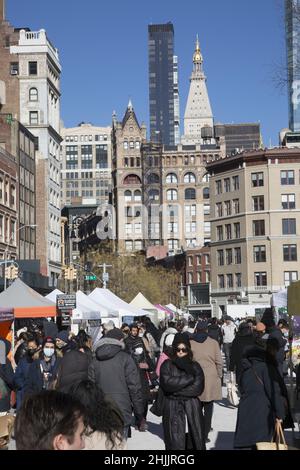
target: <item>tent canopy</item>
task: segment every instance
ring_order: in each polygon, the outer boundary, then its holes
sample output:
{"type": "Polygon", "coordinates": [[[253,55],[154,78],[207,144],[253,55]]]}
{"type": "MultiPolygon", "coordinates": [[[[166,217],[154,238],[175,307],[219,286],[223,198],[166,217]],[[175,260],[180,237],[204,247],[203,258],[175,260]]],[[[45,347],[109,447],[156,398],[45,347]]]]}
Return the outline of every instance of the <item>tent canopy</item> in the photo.
{"type": "Polygon", "coordinates": [[[65,293],[59,290],[60,289],[56,289],[50,293],[46,296],[44,297],[47,299],[56,304],[57,297],[58,295],[62,295],[65,293]]]}
{"type": "Polygon", "coordinates": [[[108,289],[99,288],[95,288],[93,292],[89,296],[92,300],[106,307],[109,311],[113,311],[118,313],[119,317],[128,316],[134,317],[143,316],[152,316],[154,315],[146,311],[130,305],[114,294],[108,289]]]}
{"type": "Polygon", "coordinates": [[[9,288],[0,294],[0,302],[1,308],[14,308],[14,318],[27,318],[50,317],[56,317],[56,305],[48,299],[46,299],[28,286],[22,281],[20,279],[16,279],[9,288]]]}
{"type": "Polygon", "coordinates": [[[130,303],[129,305],[138,308],[142,309],[147,312],[147,315],[156,323],[158,323],[158,320],[161,319],[161,315],[158,315],[158,310],[154,305],[150,303],[146,297],[140,292],[137,295],[130,303]]]}

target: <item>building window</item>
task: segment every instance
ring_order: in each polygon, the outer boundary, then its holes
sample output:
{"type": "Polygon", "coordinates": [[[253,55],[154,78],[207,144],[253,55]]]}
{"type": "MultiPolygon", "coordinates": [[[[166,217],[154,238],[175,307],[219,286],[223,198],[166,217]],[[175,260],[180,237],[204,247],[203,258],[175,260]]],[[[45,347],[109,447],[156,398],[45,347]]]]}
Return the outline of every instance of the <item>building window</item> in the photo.
{"type": "MultiPolygon", "coordinates": [[[[202,282],[201,277],[201,272],[197,272],[197,283],[201,283],[202,282]]],[[[207,282],[206,280],[205,282],[207,282]]]]}
{"type": "Polygon", "coordinates": [[[141,191],[137,190],[134,193],[134,201],[139,202],[143,201],[142,200],[142,195],[141,191]]]}
{"type": "Polygon", "coordinates": [[[186,174],[185,173],[184,179],[184,183],[196,183],[196,178],[194,174],[195,173],[190,172],[186,174]]]}
{"type": "Polygon", "coordinates": [[[38,112],[36,111],[30,111],[29,116],[29,121],[30,125],[37,125],[38,123],[38,112]]]}
{"type": "Polygon", "coordinates": [[[179,241],[175,239],[169,239],[168,242],[168,249],[170,250],[174,250],[178,249],[179,243],[179,241]]]}
{"type": "Polygon", "coordinates": [[[216,182],[216,193],[217,195],[222,194],[222,182],[223,181],[219,180],[217,181],[216,182]]]}
{"type": "Polygon", "coordinates": [[[233,275],[231,274],[227,274],[227,276],[225,277],[227,277],[226,281],[227,285],[227,288],[233,288],[233,275]]]}
{"type": "Polygon", "coordinates": [[[157,174],[153,173],[149,174],[147,180],[148,184],[158,184],[159,182],[159,176],[157,174]]]}
{"type": "Polygon", "coordinates": [[[226,238],[227,240],[231,240],[232,238],[231,224],[226,224],[225,226],[226,238]]]}
{"type": "Polygon", "coordinates": [[[185,217],[191,217],[196,216],[196,205],[194,204],[192,205],[185,205],[185,217]]]}
{"type": "Polygon", "coordinates": [[[141,184],[141,179],[136,175],[133,174],[126,176],[123,183],[125,185],[136,185],[141,184]]]}
{"type": "Polygon", "coordinates": [[[223,241],[223,226],[217,226],[217,241],[223,241]]]}
{"type": "Polygon", "coordinates": [[[295,194],[283,194],[282,196],[281,194],[282,205],[282,209],[285,210],[291,209],[295,209],[295,194]]]}
{"type": "Polygon", "coordinates": [[[188,275],[188,283],[191,284],[193,283],[193,273],[189,272],[188,275]]]}
{"type": "Polygon", "coordinates": [[[134,142],[132,141],[130,141],[129,145],[130,149],[134,149],[134,142]]]}
{"type": "Polygon", "coordinates": [[[293,282],[297,281],[298,279],[298,272],[296,271],[285,271],[284,274],[284,283],[285,287],[287,287],[293,282]]]}
{"type": "Polygon", "coordinates": [[[297,261],[297,245],[283,245],[283,260],[286,261],[297,261]]]}
{"type": "Polygon", "coordinates": [[[222,203],[220,202],[221,203],[216,203],[216,213],[217,217],[221,217],[223,216],[222,203]]]}
{"type": "Polygon", "coordinates": [[[205,270],[207,271],[204,272],[205,276],[205,282],[208,283],[210,282],[210,271],[205,270]]]}
{"type": "Polygon", "coordinates": [[[197,264],[198,266],[201,265],[201,255],[197,255],[197,264]]]}
{"type": "Polygon", "coordinates": [[[233,202],[233,208],[234,214],[239,214],[240,210],[239,201],[239,199],[234,199],[233,202]]]}
{"type": "Polygon", "coordinates": [[[235,257],[235,264],[241,264],[241,249],[242,248],[238,247],[234,249],[235,257]]]}
{"type": "Polygon", "coordinates": [[[135,234],[142,234],[142,224],[140,223],[135,223],[135,229],[134,227],[135,234]]]}
{"type": "Polygon", "coordinates": [[[195,200],[196,198],[196,190],[193,188],[187,188],[185,191],[185,200],[195,200]]]}
{"type": "Polygon", "coordinates": [[[125,234],[128,235],[132,233],[132,224],[128,223],[126,223],[125,226],[125,234]]]}
{"type": "Polygon", "coordinates": [[[225,286],[224,281],[224,275],[218,275],[218,286],[220,289],[224,289],[225,286]]]}
{"type": "MultiPolygon", "coordinates": [[[[210,222],[204,222],[204,232],[207,233],[209,232],[209,234],[211,230],[211,226],[210,222]]],[[[195,223],[196,225],[196,222],[195,223]]]]}
{"type": "Polygon", "coordinates": [[[236,283],[236,287],[241,287],[242,285],[242,274],[240,273],[236,273],[235,276],[236,283]]]}
{"type": "Polygon", "coordinates": [[[255,286],[259,287],[263,286],[267,286],[267,273],[265,272],[255,272],[254,275],[255,286]]]}
{"type": "Polygon", "coordinates": [[[173,200],[171,201],[177,200],[177,190],[173,189],[169,189],[168,191],[167,189],[167,199],[168,201],[173,200]]]}
{"type": "Polygon", "coordinates": [[[295,170],[290,170],[288,171],[281,171],[281,185],[293,185],[295,184],[294,171],[295,170]]]}
{"type": "Polygon", "coordinates": [[[141,142],[137,141],[135,143],[135,148],[138,149],[140,148],[140,143],[141,142]]]}
{"type": "Polygon", "coordinates": [[[252,198],[252,210],[255,211],[263,211],[264,209],[264,196],[255,196],[253,197],[252,198]]]}
{"type": "Polygon", "coordinates": [[[176,184],[178,183],[178,179],[176,174],[172,173],[171,173],[167,175],[166,179],[166,183],[169,184],[176,184]]]}
{"type": "Polygon", "coordinates": [[[294,218],[292,219],[282,219],[282,234],[285,235],[296,235],[296,219],[294,218]]]}
{"type": "Polygon", "coordinates": [[[253,221],[253,236],[261,236],[265,235],[265,220],[255,220],[257,221],[253,221]]]}
{"type": "Polygon", "coordinates": [[[124,150],[127,150],[128,148],[128,143],[129,142],[125,141],[124,140],[123,145],[124,150]]]}
{"type": "Polygon", "coordinates": [[[264,245],[260,245],[258,246],[254,246],[253,249],[254,261],[255,263],[262,262],[266,262],[266,246],[264,245]]]}
{"type": "Polygon", "coordinates": [[[204,204],[204,215],[210,215],[210,204],[204,204]]]}
{"type": "Polygon", "coordinates": [[[263,172],[260,172],[256,173],[252,173],[251,176],[252,187],[260,187],[264,186],[264,176],[263,172]]]}
{"type": "Polygon", "coordinates": [[[188,266],[193,266],[193,258],[194,257],[190,256],[188,258],[188,266]]]}
{"type": "Polygon", "coordinates": [[[125,194],[125,200],[126,202],[130,202],[132,199],[132,195],[131,191],[127,190],[124,194],[125,194]]]}
{"type": "Polygon", "coordinates": [[[232,249],[226,249],[226,263],[227,265],[231,265],[233,260],[232,255],[232,249]]]}
{"type": "Polygon", "coordinates": [[[232,177],[233,189],[235,191],[239,190],[239,176],[237,175],[232,177]]]}
{"type": "Polygon", "coordinates": [[[28,67],[29,75],[37,75],[38,72],[37,67],[37,62],[35,61],[31,61],[28,63],[28,67]]]}
{"type": "Polygon", "coordinates": [[[231,201],[225,201],[224,206],[225,204],[225,216],[230,216],[231,214],[231,201]]]}
{"type": "Polygon", "coordinates": [[[38,101],[38,92],[37,88],[30,88],[29,93],[29,100],[32,101],[38,101]]]}
{"type": "Polygon", "coordinates": [[[196,238],[191,238],[193,239],[186,239],[186,246],[192,248],[197,246],[197,242],[196,238]]]}
{"type": "Polygon", "coordinates": [[[129,252],[132,251],[133,251],[133,241],[129,240],[125,240],[125,250],[129,252]]]}
{"type": "Polygon", "coordinates": [[[203,197],[204,201],[205,199],[209,199],[210,197],[210,192],[208,187],[205,187],[203,190],[203,197]]]}
{"type": "Polygon", "coordinates": [[[217,260],[218,266],[223,266],[224,264],[224,250],[218,250],[217,253],[217,260]]]}
{"type": "Polygon", "coordinates": [[[168,225],[168,233],[178,233],[178,223],[176,222],[169,222],[168,225]]]}
{"type": "Polygon", "coordinates": [[[159,201],[159,190],[157,189],[150,189],[148,194],[149,196],[149,200],[152,201],[159,201]]]}
{"type": "Polygon", "coordinates": [[[11,63],[10,64],[10,75],[18,75],[19,73],[19,63],[17,62],[13,62],[11,63]]]}
{"type": "Polygon", "coordinates": [[[224,181],[224,186],[225,192],[229,192],[231,191],[230,182],[230,178],[225,178],[224,181]]]}

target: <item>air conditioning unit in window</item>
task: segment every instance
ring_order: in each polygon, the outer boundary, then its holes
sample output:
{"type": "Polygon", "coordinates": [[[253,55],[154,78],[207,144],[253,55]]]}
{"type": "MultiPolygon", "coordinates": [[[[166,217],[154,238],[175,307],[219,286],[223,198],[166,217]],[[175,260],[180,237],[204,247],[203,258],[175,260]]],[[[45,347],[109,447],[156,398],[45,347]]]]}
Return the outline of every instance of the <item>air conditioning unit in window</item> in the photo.
{"type": "Polygon", "coordinates": [[[18,71],[16,70],[11,70],[10,74],[13,75],[18,75],[18,71]]]}
{"type": "Polygon", "coordinates": [[[168,252],[168,256],[173,256],[175,253],[175,251],[173,250],[169,250],[168,252]]]}

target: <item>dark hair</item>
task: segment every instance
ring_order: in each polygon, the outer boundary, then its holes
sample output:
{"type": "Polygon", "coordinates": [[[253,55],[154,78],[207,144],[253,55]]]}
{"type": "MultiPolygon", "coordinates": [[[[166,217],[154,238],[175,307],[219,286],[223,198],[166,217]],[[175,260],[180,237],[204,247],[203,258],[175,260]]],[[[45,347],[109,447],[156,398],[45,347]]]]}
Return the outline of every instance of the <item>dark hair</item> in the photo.
{"type": "Polygon", "coordinates": [[[170,359],[173,360],[176,358],[177,358],[177,351],[176,351],[179,344],[184,344],[187,350],[187,356],[190,361],[193,361],[193,353],[190,347],[186,343],[180,342],[173,346],[172,347],[172,351],[170,355],[170,359]]]}
{"type": "Polygon", "coordinates": [[[84,380],[73,385],[69,391],[70,395],[71,395],[80,401],[86,410],[87,425],[90,430],[90,434],[96,431],[106,434],[107,439],[106,444],[109,445],[110,450],[118,448],[123,440],[123,431],[124,423],[121,411],[119,409],[116,404],[106,398],[101,388],[96,384],[89,380],[84,380]]]}
{"type": "Polygon", "coordinates": [[[134,328],[139,329],[139,327],[137,323],[133,323],[131,324],[130,325],[130,331],[134,328]]]}
{"type": "Polygon", "coordinates": [[[52,390],[48,391],[44,391],[38,394],[29,396],[24,400],[15,420],[14,432],[17,450],[54,450],[53,445],[54,438],[60,434],[66,436],[70,445],[74,442],[74,436],[78,426],[78,421],[81,417],[85,420],[85,410],[82,404],[77,400],[61,392],[52,390]]]}
{"type": "Polygon", "coordinates": [[[189,320],[188,325],[189,328],[195,328],[196,324],[195,320],[189,320]]]}
{"type": "Polygon", "coordinates": [[[80,330],[75,338],[75,339],[78,349],[85,349],[86,346],[87,348],[87,343],[89,339],[89,337],[85,331],[84,330],[80,330]]]}

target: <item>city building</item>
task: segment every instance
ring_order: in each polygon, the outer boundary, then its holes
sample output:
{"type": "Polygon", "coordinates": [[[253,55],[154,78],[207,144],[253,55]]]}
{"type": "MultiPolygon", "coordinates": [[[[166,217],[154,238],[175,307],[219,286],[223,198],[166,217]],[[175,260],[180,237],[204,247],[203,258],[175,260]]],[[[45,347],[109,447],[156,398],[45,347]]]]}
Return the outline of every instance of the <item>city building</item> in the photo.
{"type": "Polygon", "coordinates": [[[298,229],[300,222],[299,208],[300,192],[299,180],[300,168],[300,149],[278,148],[246,152],[206,164],[210,177],[211,237],[211,294],[213,309],[213,316],[220,316],[232,304],[257,304],[268,305],[272,294],[287,286],[299,278],[300,263],[298,258],[299,242],[298,229]]]}
{"type": "Polygon", "coordinates": [[[223,145],[223,152],[224,156],[236,154],[236,153],[246,151],[251,151],[262,147],[262,140],[259,123],[240,123],[238,124],[216,124],[214,127],[214,133],[215,137],[219,143],[219,145],[223,145]]]}
{"type": "Polygon", "coordinates": [[[288,95],[289,113],[289,129],[293,132],[300,132],[300,53],[300,0],[285,0],[285,16],[286,38],[287,60],[288,95]]]}
{"type": "Polygon", "coordinates": [[[35,31],[21,29],[18,33],[19,37],[17,45],[10,45],[10,54],[14,61],[18,65],[16,74],[19,85],[19,102],[18,119],[38,140],[38,150],[36,154],[36,219],[38,227],[37,236],[36,258],[41,261],[41,273],[49,278],[49,286],[56,286],[60,272],[61,262],[60,258],[61,244],[60,221],[60,160],[59,155],[61,139],[60,134],[60,77],[61,69],[58,52],[47,38],[45,30],[35,31]]]}
{"type": "Polygon", "coordinates": [[[73,204],[79,205],[108,203],[110,194],[112,189],[111,170],[111,127],[97,127],[87,123],[82,123],[78,126],[73,128],[61,128],[61,135],[63,139],[61,145],[61,206],[73,204]]]}
{"type": "Polygon", "coordinates": [[[146,126],[139,123],[130,100],[129,102],[122,122],[118,122],[115,115],[113,118],[112,141],[113,151],[112,162],[113,194],[113,203],[115,215],[115,223],[116,249],[120,252],[124,252],[139,251],[143,249],[143,228],[142,205],[142,174],[141,149],[142,143],[146,138],[146,126]]]}
{"type": "MultiPolygon", "coordinates": [[[[6,150],[0,146],[0,260],[8,259],[13,260],[17,259],[18,244],[17,219],[18,195],[17,186],[18,182],[17,175],[17,165],[14,157],[6,150]]],[[[1,266],[2,276],[3,278],[3,266],[1,266]]]]}
{"type": "Polygon", "coordinates": [[[196,317],[201,316],[211,317],[210,286],[210,246],[207,244],[201,248],[189,249],[186,252],[186,272],[185,281],[186,285],[187,307],[189,313],[196,317]]]}
{"type": "Polygon", "coordinates": [[[0,146],[14,156],[17,169],[17,192],[19,196],[17,200],[17,213],[18,247],[17,254],[19,260],[36,260],[36,231],[37,233],[36,220],[36,155],[38,139],[31,134],[30,131],[16,120],[11,118],[11,114],[0,114],[0,146]]]}
{"type": "Polygon", "coordinates": [[[174,25],[170,22],[165,24],[154,24],[148,26],[148,47],[149,69],[149,98],[150,120],[150,137],[152,142],[160,142],[166,145],[174,146],[180,134],[179,123],[180,123],[179,110],[178,73],[178,61],[177,56],[174,56],[174,25]]]}
{"type": "Polygon", "coordinates": [[[215,143],[213,132],[213,115],[208,94],[206,83],[206,77],[203,70],[203,58],[200,49],[199,41],[197,36],[195,51],[193,55],[193,69],[190,81],[190,87],[186,107],[184,118],[184,134],[182,137],[181,141],[183,145],[210,144],[215,143]]]}

